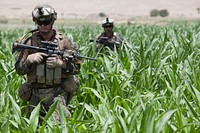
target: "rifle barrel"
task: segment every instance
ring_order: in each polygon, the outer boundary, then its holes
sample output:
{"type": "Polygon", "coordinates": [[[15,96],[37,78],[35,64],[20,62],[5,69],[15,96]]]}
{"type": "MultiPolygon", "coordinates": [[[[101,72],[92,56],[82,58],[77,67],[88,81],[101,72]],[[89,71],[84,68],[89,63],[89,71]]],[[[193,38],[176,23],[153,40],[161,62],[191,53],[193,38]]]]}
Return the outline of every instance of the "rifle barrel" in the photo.
{"type": "MultiPolygon", "coordinates": [[[[44,48],[40,47],[32,46],[24,44],[13,44],[12,54],[13,53],[16,51],[23,51],[25,49],[30,49],[35,50],[39,52],[43,52],[49,55],[55,54],[63,56],[64,54],[64,52],[62,51],[57,50],[53,49],[44,48]]],[[[87,57],[88,56],[75,55],[75,57],[88,59],[92,60],[96,60],[98,59],[87,57]]]]}
{"type": "Polygon", "coordinates": [[[79,58],[83,58],[91,60],[95,60],[96,61],[98,59],[94,58],[93,58],[85,56],[79,55],[75,55],[79,58]]]}
{"type": "Polygon", "coordinates": [[[42,51],[46,51],[47,49],[34,46],[27,45],[23,44],[14,44],[14,49],[15,47],[16,51],[20,51],[22,49],[30,49],[42,51]]]}

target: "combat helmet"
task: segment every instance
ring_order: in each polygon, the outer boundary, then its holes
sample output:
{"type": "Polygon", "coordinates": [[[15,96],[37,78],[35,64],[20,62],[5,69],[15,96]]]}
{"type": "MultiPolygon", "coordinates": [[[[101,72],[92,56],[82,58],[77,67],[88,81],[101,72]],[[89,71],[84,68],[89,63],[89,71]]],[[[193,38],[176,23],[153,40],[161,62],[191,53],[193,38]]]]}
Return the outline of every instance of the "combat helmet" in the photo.
{"type": "Polygon", "coordinates": [[[48,5],[38,5],[40,6],[36,6],[32,12],[32,17],[34,22],[41,21],[53,21],[57,19],[57,13],[56,13],[54,8],[48,5]]]}
{"type": "Polygon", "coordinates": [[[109,26],[114,26],[114,20],[110,18],[104,18],[106,19],[102,20],[102,27],[109,26]]]}

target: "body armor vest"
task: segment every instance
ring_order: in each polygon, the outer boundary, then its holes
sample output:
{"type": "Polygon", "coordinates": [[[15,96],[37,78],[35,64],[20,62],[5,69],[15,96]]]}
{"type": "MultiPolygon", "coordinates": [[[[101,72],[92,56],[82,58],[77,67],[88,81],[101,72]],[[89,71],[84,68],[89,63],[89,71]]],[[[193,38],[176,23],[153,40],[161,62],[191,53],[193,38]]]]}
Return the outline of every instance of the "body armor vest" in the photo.
{"type": "MultiPolygon", "coordinates": [[[[62,69],[61,68],[57,68],[53,69],[46,68],[46,58],[42,63],[38,64],[33,64],[32,69],[27,75],[27,77],[30,83],[39,83],[43,84],[50,85],[60,84],[61,82],[62,75],[61,73],[62,69]]],[[[31,44],[32,46],[43,47],[48,47],[43,45],[46,45],[40,42],[42,41],[39,36],[39,32],[36,32],[36,33],[32,35],[31,40],[31,44]]],[[[56,42],[57,45],[58,43],[57,47],[54,48],[58,49],[60,49],[59,50],[64,48],[63,42],[63,38],[62,34],[56,32],[56,34],[54,40],[51,41],[56,42]]],[[[32,53],[36,52],[34,50],[30,52],[32,53]]]]}

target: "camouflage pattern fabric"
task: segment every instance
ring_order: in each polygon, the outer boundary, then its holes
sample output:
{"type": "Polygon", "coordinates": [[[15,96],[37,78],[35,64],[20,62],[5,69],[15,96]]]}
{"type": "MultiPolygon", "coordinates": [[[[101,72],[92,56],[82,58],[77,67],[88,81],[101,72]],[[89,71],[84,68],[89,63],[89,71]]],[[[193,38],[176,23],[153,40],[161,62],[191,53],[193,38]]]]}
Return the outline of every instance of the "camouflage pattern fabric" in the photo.
{"type": "Polygon", "coordinates": [[[65,100],[64,96],[60,95],[56,97],[55,96],[54,101],[58,101],[58,103],[56,108],[54,112],[53,113],[51,119],[52,117],[52,121],[54,121],[59,124],[61,123],[61,118],[60,117],[61,115],[59,109],[60,111],[60,109],[64,111],[65,115],[67,118],[71,118],[71,114],[67,108],[66,104],[66,100],[65,100]]]}
{"type": "MultiPolygon", "coordinates": [[[[67,104],[66,104],[69,94],[70,93],[65,92],[62,88],[58,87],[56,88],[46,88],[42,89],[34,88],[32,90],[32,94],[30,98],[30,106],[27,107],[26,111],[26,115],[29,116],[34,107],[34,106],[38,106],[36,105],[41,102],[41,116],[45,116],[45,115],[52,103],[56,100],[58,100],[59,106],[63,106],[62,107],[66,113],[66,117],[71,117],[71,115],[67,108],[67,104]]],[[[57,117],[58,117],[57,113],[56,112],[58,111],[55,111],[54,116],[57,117]]],[[[58,109],[59,108],[55,109],[58,110],[58,109]]]]}
{"type": "Polygon", "coordinates": [[[18,90],[18,95],[22,100],[27,101],[30,99],[32,92],[31,88],[32,90],[32,88],[30,83],[25,83],[21,85],[18,90]]]}

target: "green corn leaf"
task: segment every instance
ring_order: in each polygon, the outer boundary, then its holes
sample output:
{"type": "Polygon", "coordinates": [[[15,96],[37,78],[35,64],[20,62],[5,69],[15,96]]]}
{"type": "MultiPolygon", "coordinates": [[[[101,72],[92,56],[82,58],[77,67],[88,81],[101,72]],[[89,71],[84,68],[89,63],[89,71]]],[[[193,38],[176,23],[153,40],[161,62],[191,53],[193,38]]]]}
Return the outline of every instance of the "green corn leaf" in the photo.
{"type": "Polygon", "coordinates": [[[39,120],[40,105],[40,102],[34,109],[31,113],[29,127],[33,132],[36,132],[37,127],[39,120]]]}
{"type": "Polygon", "coordinates": [[[158,133],[165,130],[162,129],[165,129],[165,126],[170,118],[176,111],[176,109],[172,110],[170,110],[166,112],[165,112],[159,116],[159,117],[156,124],[155,128],[155,132],[158,133]]]}

